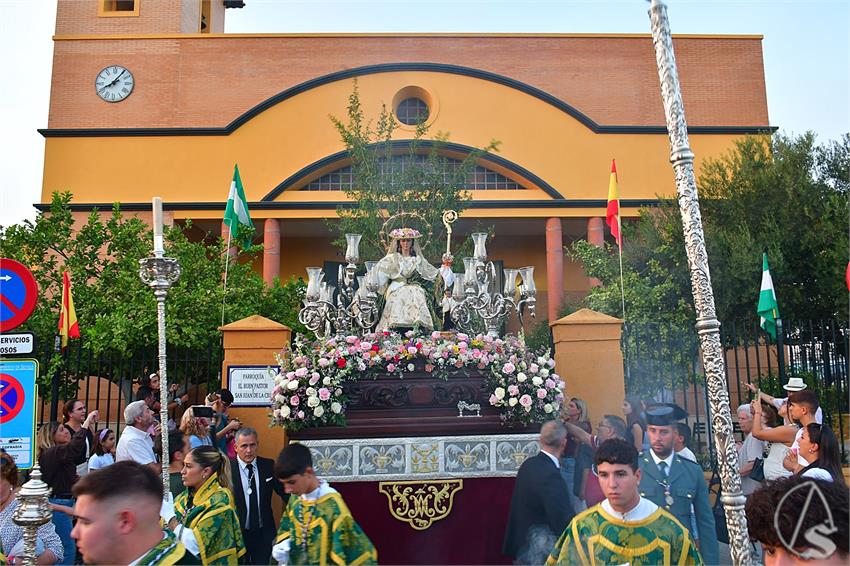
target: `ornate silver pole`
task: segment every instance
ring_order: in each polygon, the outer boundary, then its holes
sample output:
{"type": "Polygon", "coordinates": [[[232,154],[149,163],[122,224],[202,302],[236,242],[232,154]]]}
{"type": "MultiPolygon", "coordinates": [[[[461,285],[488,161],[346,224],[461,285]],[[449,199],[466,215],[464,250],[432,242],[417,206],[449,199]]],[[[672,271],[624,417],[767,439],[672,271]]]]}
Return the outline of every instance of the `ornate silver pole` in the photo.
{"type": "Polygon", "coordinates": [[[162,467],[163,497],[169,492],[169,479],[168,414],[168,388],[166,346],[165,302],[169,288],[177,281],[181,273],[181,269],[177,259],[164,257],[162,226],[161,200],[156,196],[153,203],[154,245],[154,256],[139,260],[140,268],[139,274],[143,282],[153,289],[157,304],[158,356],[160,383],[160,416],[162,447],[162,455],[161,459],[162,467]]]}
{"type": "MultiPolygon", "coordinates": [[[[717,320],[693,165],[694,156],[689,146],[687,127],[666,7],[662,0],[651,0],[649,14],[668,132],[671,144],[671,160],[674,169],[694,300],[698,316],[696,326],[700,338],[713,430],[722,489],[721,500],[723,504],[730,538],[732,560],[735,565],[750,565],[751,559],[744,506],[745,502],[741,489],[737,451],[735,446],[729,401],[726,385],[725,365],[719,332],[720,324],[717,320]]],[[[714,533],[701,533],[710,537],[714,533]]]]}
{"type": "Polygon", "coordinates": [[[12,519],[15,524],[21,527],[23,531],[24,553],[19,557],[22,563],[27,565],[36,564],[37,556],[36,550],[37,538],[37,532],[40,526],[50,521],[52,514],[49,504],[48,497],[51,490],[47,484],[42,481],[40,469],[36,461],[29,479],[21,488],[16,496],[18,500],[18,507],[13,515],[12,519]]]}

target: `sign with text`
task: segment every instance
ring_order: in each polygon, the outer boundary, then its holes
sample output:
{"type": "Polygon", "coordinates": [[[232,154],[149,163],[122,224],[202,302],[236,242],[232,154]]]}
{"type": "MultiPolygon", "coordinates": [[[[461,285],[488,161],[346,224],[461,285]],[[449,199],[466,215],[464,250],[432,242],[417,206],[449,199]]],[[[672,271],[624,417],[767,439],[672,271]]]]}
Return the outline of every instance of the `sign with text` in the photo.
{"type": "Polygon", "coordinates": [[[38,373],[38,362],[33,359],[22,359],[18,360],[0,360],[0,432],[0,447],[13,457],[19,470],[32,468],[35,444],[36,420],[36,377],[38,373]]]}
{"type": "Polygon", "coordinates": [[[14,355],[29,354],[33,352],[34,348],[34,335],[31,333],[11,333],[9,334],[0,334],[0,355],[14,355]]]}
{"type": "Polygon", "coordinates": [[[268,407],[271,403],[271,394],[275,386],[274,376],[279,372],[279,366],[228,366],[228,372],[227,387],[233,395],[234,401],[231,407],[268,407]]]}

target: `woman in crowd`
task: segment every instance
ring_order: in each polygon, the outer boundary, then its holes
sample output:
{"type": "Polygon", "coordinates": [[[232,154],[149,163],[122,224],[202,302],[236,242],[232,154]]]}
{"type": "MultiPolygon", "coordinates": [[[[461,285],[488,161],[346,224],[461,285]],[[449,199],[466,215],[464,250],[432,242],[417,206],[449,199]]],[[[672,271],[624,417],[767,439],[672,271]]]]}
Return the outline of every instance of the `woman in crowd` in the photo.
{"type": "Polygon", "coordinates": [[[115,451],[116,439],[115,434],[110,428],[105,428],[98,432],[95,438],[94,453],[89,460],[88,467],[89,471],[91,471],[109,466],[115,462],[115,451]]]}
{"type": "MultiPolygon", "coordinates": [[[[160,402],[160,377],[158,373],[153,373],[140,379],[140,387],[149,387],[152,391],[154,400],[151,407],[155,414],[159,415],[161,406],[160,402]]],[[[178,397],[177,393],[180,388],[179,383],[170,383],[168,391],[168,403],[167,408],[169,413],[188,402],[189,398],[188,393],[178,397]]]]}
{"type": "Polygon", "coordinates": [[[798,442],[800,457],[809,464],[805,466],[800,464],[796,454],[789,453],[784,462],[785,468],[795,474],[812,478],[835,482],[843,486],[844,480],[841,466],[838,442],[834,434],[829,427],[816,423],[811,423],[805,426],[798,442]]]}
{"type": "Polygon", "coordinates": [[[626,421],[630,438],[639,452],[644,451],[648,446],[648,440],[646,434],[647,426],[641,410],[641,403],[637,398],[627,397],[623,403],[623,412],[626,417],[626,421]]]}
{"type": "MultiPolygon", "coordinates": [[[[6,554],[8,559],[21,554],[23,549],[23,529],[12,521],[12,517],[19,504],[15,491],[17,487],[18,477],[18,470],[12,456],[6,453],[0,453],[0,546],[6,554]]],[[[37,557],[36,564],[54,564],[63,557],[63,545],[55,530],[53,523],[48,522],[39,527],[37,533],[37,557]]]]}
{"type": "Polygon", "coordinates": [[[213,446],[213,441],[209,433],[210,423],[210,419],[203,417],[196,417],[192,408],[188,407],[181,417],[180,430],[189,437],[190,448],[196,448],[202,446],[213,446]]]}
{"type": "Polygon", "coordinates": [[[168,524],[190,552],[198,556],[203,564],[238,564],[239,559],[245,552],[239,521],[232,498],[230,472],[230,462],[224,454],[212,446],[201,446],[190,451],[185,457],[181,474],[186,490],[179,494],[174,502],[174,517],[169,520],[168,524]]]}
{"type": "Polygon", "coordinates": [[[790,446],[793,441],[798,430],[797,426],[790,423],[787,412],[787,402],[781,406],[778,413],[774,413],[773,408],[770,404],[763,401],[759,403],[753,402],[753,415],[752,434],[755,438],[769,443],[768,454],[764,462],[764,473],[766,481],[773,481],[777,479],[790,476],[791,472],[786,469],[783,463],[786,457],[790,452],[790,446]],[[774,415],[783,417],[785,424],[771,427],[769,423],[773,420],[774,425],[779,425],[774,415]]]}
{"type": "MultiPolygon", "coordinates": [[[[41,469],[43,481],[52,489],[52,495],[49,499],[50,503],[65,508],[72,508],[74,504],[71,489],[78,478],[76,464],[81,454],[85,454],[87,433],[97,422],[98,411],[92,411],[85,419],[80,430],[71,435],[68,428],[54,421],[43,425],[38,431],[37,438],[38,461],[41,469]]],[[[54,508],[52,519],[56,531],[62,542],[64,553],[61,564],[73,564],[76,551],[74,542],[70,535],[72,527],[71,517],[67,512],[54,508]]]]}
{"type": "MultiPolygon", "coordinates": [[[[73,399],[66,402],[63,407],[63,424],[71,435],[84,428],[82,425],[86,417],[86,407],[84,403],[77,399],[73,399]]],[[[87,462],[89,457],[92,453],[92,449],[94,444],[94,437],[91,431],[86,430],[86,448],[83,454],[81,454],[75,463],[77,467],[77,474],[81,476],[85,475],[88,470],[87,462]]]]}
{"type": "MultiPolygon", "coordinates": [[[[587,473],[591,467],[589,447],[584,446],[574,435],[570,434],[568,428],[568,438],[561,462],[561,472],[568,489],[575,512],[584,511],[584,486],[586,481],[587,473]]],[[[565,423],[570,423],[589,434],[593,431],[588,418],[587,403],[578,398],[572,398],[565,406],[565,423]]]]}

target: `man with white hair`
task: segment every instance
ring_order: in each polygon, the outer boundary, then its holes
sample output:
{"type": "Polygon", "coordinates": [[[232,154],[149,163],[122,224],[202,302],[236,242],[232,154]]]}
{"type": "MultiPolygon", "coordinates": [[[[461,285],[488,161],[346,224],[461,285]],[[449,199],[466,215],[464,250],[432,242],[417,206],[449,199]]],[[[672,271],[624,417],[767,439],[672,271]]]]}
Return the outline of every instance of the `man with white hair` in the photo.
{"type": "Polygon", "coordinates": [[[754,437],[752,433],[753,427],[753,416],[751,404],[741,404],[737,410],[737,417],[740,428],[745,437],[743,441],[738,447],[738,457],[740,465],[740,469],[742,493],[747,496],[753,493],[757,488],[761,487],[761,483],[750,478],[749,476],[752,469],[757,458],[763,458],[764,446],[764,442],[754,437]]]}
{"type": "Polygon", "coordinates": [[[146,402],[141,400],[128,404],[124,411],[126,427],[120,437],[116,450],[116,461],[131,460],[143,465],[148,465],[157,473],[160,469],[153,450],[154,442],[147,430],[154,421],[154,416],[146,402]]]}
{"type": "Polygon", "coordinates": [[[575,514],[559,470],[559,458],[567,442],[567,430],[562,422],[554,420],[542,424],[539,440],[540,451],[537,455],[527,458],[518,471],[513,493],[502,552],[514,558],[514,564],[542,564],[558,538],[575,514]]]}

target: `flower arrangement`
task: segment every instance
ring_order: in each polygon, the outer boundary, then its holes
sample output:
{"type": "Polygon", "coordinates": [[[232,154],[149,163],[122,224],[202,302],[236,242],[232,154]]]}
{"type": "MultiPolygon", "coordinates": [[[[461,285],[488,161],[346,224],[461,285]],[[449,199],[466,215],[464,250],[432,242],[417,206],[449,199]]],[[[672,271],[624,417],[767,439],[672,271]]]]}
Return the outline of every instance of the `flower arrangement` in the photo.
{"type": "Polygon", "coordinates": [[[345,397],[343,383],[381,373],[401,377],[420,366],[436,377],[446,379],[451,375],[463,374],[467,369],[489,370],[486,384],[491,392],[489,404],[501,408],[503,422],[528,424],[548,420],[558,414],[563,400],[563,382],[554,371],[554,361],[548,352],[533,353],[515,336],[496,338],[484,335],[472,337],[463,333],[449,335],[437,331],[421,337],[409,332],[404,335],[386,332],[308,342],[297,339],[292,348],[284,351],[277,359],[281,367],[272,395],[272,424],[294,430],[309,426],[334,425],[344,424],[345,397]]]}
{"type": "Polygon", "coordinates": [[[422,235],[418,230],[411,228],[405,227],[393,229],[390,233],[390,237],[394,239],[416,239],[421,237],[422,235]]]}

